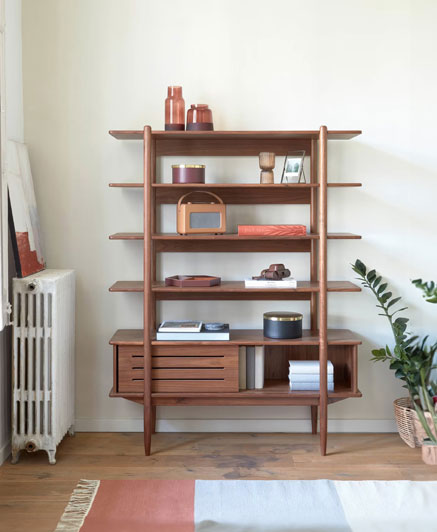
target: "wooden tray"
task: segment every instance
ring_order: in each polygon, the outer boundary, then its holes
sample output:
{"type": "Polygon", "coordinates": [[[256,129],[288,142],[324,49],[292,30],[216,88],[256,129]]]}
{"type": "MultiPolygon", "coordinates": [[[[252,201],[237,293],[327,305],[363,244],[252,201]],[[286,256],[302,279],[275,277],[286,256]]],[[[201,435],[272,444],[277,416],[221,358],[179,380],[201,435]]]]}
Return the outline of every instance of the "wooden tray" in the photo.
{"type": "Polygon", "coordinates": [[[212,276],[202,275],[175,275],[177,276],[165,277],[165,286],[188,287],[208,287],[222,284],[221,283],[221,278],[212,276]]]}

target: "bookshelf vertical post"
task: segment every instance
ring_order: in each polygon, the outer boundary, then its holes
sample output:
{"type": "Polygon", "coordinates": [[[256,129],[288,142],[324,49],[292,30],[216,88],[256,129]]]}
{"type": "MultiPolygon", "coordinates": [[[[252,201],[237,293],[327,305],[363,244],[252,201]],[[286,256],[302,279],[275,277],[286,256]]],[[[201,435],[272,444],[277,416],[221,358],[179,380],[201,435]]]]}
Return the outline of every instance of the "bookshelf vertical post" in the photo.
{"type": "Polygon", "coordinates": [[[318,161],[319,173],[319,200],[318,204],[319,222],[319,350],[320,372],[320,440],[321,454],[326,456],[327,436],[328,394],[327,391],[327,354],[328,350],[327,333],[327,126],[321,126],[319,137],[319,156],[318,161]]]}
{"type": "Polygon", "coordinates": [[[145,126],[144,129],[144,237],[144,400],[144,444],[146,457],[150,455],[151,449],[152,417],[151,384],[151,337],[154,326],[154,312],[153,308],[155,305],[153,295],[151,292],[152,280],[152,257],[153,259],[151,231],[153,215],[152,192],[152,149],[152,132],[150,126],[145,126]]]}

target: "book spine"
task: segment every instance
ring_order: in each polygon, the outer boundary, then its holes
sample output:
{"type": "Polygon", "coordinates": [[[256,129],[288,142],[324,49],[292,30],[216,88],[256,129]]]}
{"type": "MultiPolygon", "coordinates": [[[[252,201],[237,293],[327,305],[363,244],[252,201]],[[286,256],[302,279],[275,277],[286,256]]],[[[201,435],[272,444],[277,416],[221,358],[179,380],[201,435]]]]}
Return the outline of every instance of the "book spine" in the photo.
{"type": "Polygon", "coordinates": [[[245,390],[246,388],[246,347],[244,346],[240,346],[239,349],[239,389],[241,390],[245,390]]]}
{"type": "Polygon", "coordinates": [[[306,226],[302,225],[238,225],[238,235],[241,236],[302,236],[306,235],[306,226]]]}
{"type": "Polygon", "coordinates": [[[255,349],[255,389],[262,389],[264,386],[264,364],[265,360],[264,351],[264,346],[256,346],[255,349]]]}
{"type": "Polygon", "coordinates": [[[246,348],[246,385],[247,389],[255,389],[255,356],[254,347],[250,346],[246,348]]]}

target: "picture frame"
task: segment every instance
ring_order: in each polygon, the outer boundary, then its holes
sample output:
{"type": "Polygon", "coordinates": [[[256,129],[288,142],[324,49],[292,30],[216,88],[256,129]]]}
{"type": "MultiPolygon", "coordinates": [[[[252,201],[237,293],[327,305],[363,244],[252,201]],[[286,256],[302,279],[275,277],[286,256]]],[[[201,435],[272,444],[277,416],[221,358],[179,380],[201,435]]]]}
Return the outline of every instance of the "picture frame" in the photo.
{"type": "Polygon", "coordinates": [[[305,150],[299,150],[297,151],[289,152],[285,157],[283,169],[281,179],[281,183],[285,182],[288,183],[306,183],[305,175],[303,167],[304,163],[305,155],[305,150]]]}

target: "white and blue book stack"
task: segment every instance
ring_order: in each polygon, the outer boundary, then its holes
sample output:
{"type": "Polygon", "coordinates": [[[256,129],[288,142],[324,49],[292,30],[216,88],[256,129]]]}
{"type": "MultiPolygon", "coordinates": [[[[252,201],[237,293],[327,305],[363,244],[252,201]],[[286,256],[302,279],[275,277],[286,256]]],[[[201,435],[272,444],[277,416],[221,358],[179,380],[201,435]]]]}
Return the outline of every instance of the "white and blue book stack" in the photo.
{"type": "MultiPolygon", "coordinates": [[[[320,362],[317,360],[295,360],[297,361],[289,360],[289,375],[290,391],[320,391],[320,362]]],[[[328,393],[334,391],[334,367],[331,361],[328,361],[327,366],[328,393]]]]}

